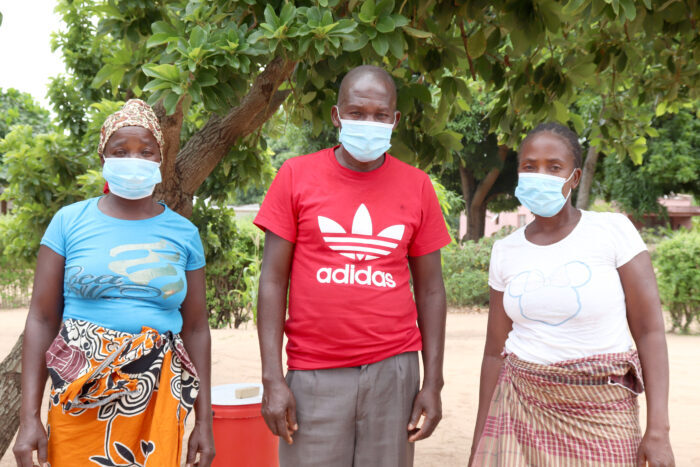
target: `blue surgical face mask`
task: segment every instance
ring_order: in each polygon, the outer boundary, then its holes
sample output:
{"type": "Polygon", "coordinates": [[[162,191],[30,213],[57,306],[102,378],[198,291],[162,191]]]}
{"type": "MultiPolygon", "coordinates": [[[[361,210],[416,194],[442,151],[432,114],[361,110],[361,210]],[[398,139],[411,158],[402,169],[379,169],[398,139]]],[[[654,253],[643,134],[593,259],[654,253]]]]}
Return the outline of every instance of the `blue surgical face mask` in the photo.
{"type": "Polygon", "coordinates": [[[340,119],[341,126],[339,140],[345,149],[351,154],[353,158],[361,162],[371,162],[376,160],[384,154],[391,146],[391,139],[394,123],[389,124],[371,121],[340,119]]]}
{"type": "Polygon", "coordinates": [[[161,183],[160,163],[138,158],[105,158],[103,168],[103,177],[108,183],[110,192],[122,198],[133,200],[140,199],[150,196],[153,192],[156,184],[161,183]]]}
{"type": "Polygon", "coordinates": [[[515,195],[521,203],[534,214],[544,217],[551,217],[560,212],[571,193],[571,189],[565,198],[562,193],[563,185],[570,180],[575,172],[575,169],[567,179],[560,177],[544,174],[523,172],[518,174],[518,184],[515,191],[515,195]]]}

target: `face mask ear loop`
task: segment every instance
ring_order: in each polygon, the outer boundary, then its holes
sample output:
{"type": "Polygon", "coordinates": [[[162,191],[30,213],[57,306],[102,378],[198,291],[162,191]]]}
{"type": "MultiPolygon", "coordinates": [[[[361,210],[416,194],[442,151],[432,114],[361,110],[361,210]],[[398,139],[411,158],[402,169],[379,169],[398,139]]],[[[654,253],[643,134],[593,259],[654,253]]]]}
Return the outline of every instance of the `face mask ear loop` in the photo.
{"type": "MultiPolygon", "coordinates": [[[[573,176],[577,169],[576,166],[568,178],[567,176],[567,178],[564,183],[568,182],[573,176]]],[[[569,192],[566,197],[565,200],[568,200],[572,192],[572,188],[570,188],[569,192]]]]}

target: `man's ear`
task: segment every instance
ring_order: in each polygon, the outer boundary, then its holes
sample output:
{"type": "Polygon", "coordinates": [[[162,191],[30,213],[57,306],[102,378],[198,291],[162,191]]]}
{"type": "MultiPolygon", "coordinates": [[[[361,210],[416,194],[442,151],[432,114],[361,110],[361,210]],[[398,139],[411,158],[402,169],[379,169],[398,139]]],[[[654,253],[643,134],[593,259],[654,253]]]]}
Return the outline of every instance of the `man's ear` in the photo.
{"type": "Polygon", "coordinates": [[[399,111],[395,111],[395,120],[393,128],[394,131],[398,126],[401,116],[401,112],[399,111]]]}
{"type": "Polygon", "coordinates": [[[339,128],[341,127],[339,112],[338,107],[339,106],[335,105],[331,107],[331,119],[334,126],[334,127],[339,128]]]}

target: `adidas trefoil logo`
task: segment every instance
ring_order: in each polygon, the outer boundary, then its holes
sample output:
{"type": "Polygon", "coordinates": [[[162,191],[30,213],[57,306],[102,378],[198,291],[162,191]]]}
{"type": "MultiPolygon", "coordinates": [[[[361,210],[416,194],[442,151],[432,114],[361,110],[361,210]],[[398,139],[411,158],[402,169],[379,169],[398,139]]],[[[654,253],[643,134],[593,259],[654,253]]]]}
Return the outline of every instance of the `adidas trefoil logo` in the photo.
{"type": "Polygon", "coordinates": [[[384,229],[377,234],[373,235],[372,219],[365,205],[361,204],[356,211],[353,221],[351,233],[347,233],[341,225],[327,217],[318,216],[319,229],[324,234],[323,238],[330,249],[337,252],[341,255],[354,260],[372,260],[389,254],[398,247],[398,242],[402,239],[405,229],[405,225],[393,225],[384,229]]]}

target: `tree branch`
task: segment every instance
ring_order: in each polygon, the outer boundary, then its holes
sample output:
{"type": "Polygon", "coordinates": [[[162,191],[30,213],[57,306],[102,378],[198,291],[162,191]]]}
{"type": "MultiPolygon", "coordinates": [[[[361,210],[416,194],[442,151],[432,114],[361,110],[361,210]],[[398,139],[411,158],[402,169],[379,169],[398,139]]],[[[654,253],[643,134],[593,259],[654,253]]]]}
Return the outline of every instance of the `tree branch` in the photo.
{"type": "Polygon", "coordinates": [[[262,73],[257,77],[250,90],[238,106],[230,110],[226,116],[222,117],[215,115],[187,142],[178,155],[176,168],[182,179],[181,189],[190,197],[238,140],[256,131],[264,122],[268,120],[286,98],[290,91],[276,91],[279,87],[294,71],[297,62],[276,58],[266,66],[262,73]]]}
{"type": "Polygon", "coordinates": [[[463,20],[459,22],[461,36],[467,57],[470,70],[473,80],[476,80],[476,73],[474,67],[473,62],[468,50],[468,39],[465,31],[464,24],[463,20]]]}
{"type": "MultiPolygon", "coordinates": [[[[212,115],[205,125],[191,137],[177,154],[172,173],[166,178],[166,171],[163,172],[164,180],[156,192],[156,197],[165,200],[170,208],[187,217],[191,215],[193,195],[206,178],[239,140],[259,129],[276,111],[290,93],[290,90],[278,91],[279,86],[292,75],[297,62],[275,57],[256,78],[248,93],[241,101],[239,105],[233,108],[224,116],[212,115]]],[[[183,123],[181,118],[175,138],[175,124],[166,126],[174,132],[168,136],[179,141],[179,129],[183,123]]],[[[174,146],[166,145],[166,150],[170,151],[174,146]]]]}
{"type": "MultiPolygon", "coordinates": [[[[488,173],[484,179],[479,183],[473,196],[472,203],[473,206],[479,206],[485,202],[488,193],[495,183],[501,171],[501,168],[493,168],[488,173]]],[[[504,162],[510,149],[504,145],[500,145],[498,149],[498,156],[502,163],[504,162]]]]}

